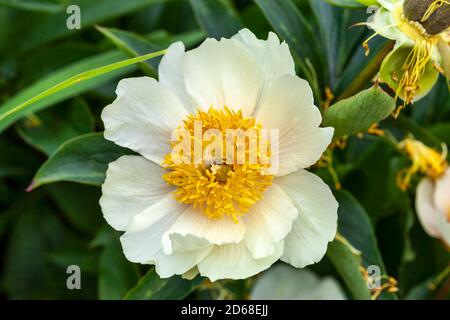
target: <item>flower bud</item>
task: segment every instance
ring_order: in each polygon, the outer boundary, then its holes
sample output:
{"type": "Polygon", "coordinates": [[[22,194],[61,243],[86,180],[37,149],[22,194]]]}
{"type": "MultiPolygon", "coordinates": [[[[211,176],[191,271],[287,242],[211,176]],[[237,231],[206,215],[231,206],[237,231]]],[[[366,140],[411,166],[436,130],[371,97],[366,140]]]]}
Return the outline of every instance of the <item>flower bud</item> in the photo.
{"type": "Polygon", "coordinates": [[[421,23],[426,30],[428,34],[433,35],[438,34],[450,27],[450,5],[443,1],[437,0],[405,0],[403,7],[404,14],[407,19],[411,21],[416,21],[421,23]]]}

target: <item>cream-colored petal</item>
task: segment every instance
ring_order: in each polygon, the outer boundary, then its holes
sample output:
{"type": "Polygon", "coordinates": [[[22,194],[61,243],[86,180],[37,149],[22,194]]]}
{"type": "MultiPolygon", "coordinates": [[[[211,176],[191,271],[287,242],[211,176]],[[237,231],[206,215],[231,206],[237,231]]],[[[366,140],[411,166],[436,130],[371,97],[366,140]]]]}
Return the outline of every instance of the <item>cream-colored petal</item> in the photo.
{"type": "Polygon", "coordinates": [[[197,48],[190,51],[186,52],[183,65],[184,77],[187,91],[193,100],[195,107],[203,110],[207,110],[211,107],[217,109],[221,109],[225,106],[233,110],[242,110],[245,116],[251,115],[257,103],[262,83],[262,77],[259,69],[253,57],[241,43],[237,41],[229,39],[222,39],[218,41],[214,39],[207,39],[197,48]]]}
{"type": "Polygon", "coordinates": [[[400,1],[403,2],[403,0],[378,0],[379,3],[386,9],[390,11],[393,11],[400,2],[400,1]]]}
{"type": "Polygon", "coordinates": [[[281,43],[276,35],[272,32],[269,32],[268,40],[260,40],[248,29],[242,29],[234,36],[231,38],[242,43],[252,55],[262,72],[263,82],[263,87],[261,94],[265,93],[269,84],[276,78],[284,74],[288,74],[295,75],[295,65],[288,46],[285,42],[281,43]]]}
{"type": "Polygon", "coordinates": [[[282,253],[283,249],[283,241],[282,241],[276,245],[274,253],[270,256],[260,259],[254,259],[249,251],[243,242],[236,244],[229,244],[221,246],[215,246],[209,255],[204,258],[198,265],[199,272],[203,276],[208,277],[212,282],[221,279],[245,279],[254,275],[270,267],[274,262],[278,260],[282,253]]]}
{"type": "MultiPolygon", "coordinates": [[[[158,275],[162,278],[167,278],[176,275],[184,274],[193,268],[212,250],[212,246],[203,246],[202,248],[189,251],[175,252],[169,255],[165,254],[163,248],[163,235],[176,220],[179,215],[186,210],[186,205],[183,205],[174,200],[172,195],[168,195],[164,200],[140,213],[133,220],[129,228],[121,238],[124,253],[128,260],[138,263],[145,264],[154,264],[158,275]]],[[[193,240],[188,238],[187,241],[193,240]]]]}
{"type": "Polygon", "coordinates": [[[441,62],[444,72],[444,74],[449,81],[450,81],[450,45],[447,41],[441,40],[438,44],[438,48],[441,60],[443,60],[441,62]]]}
{"type": "Polygon", "coordinates": [[[301,170],[290,175],[275,179],[274,183],[278,184],[291,198],[299,212],[299,216],[294,223],[292,230],[285,239],[285,246],[282,260],[296,267],[301,268],[307,265],[320,261],[326,252],[328,243],[334,239],[337,228],[337,214],[338,204],[329,187],[317,176],[304,170],[301,170]]]}
{"type": "Polygon", "coordinates": [[[221,245],[229,243],[239,243],[244,237],[246,229],[244,222],[235,223],[230,217],[224,217],[220,219],[212,219],[205,216],[200,210],[194,209],[190,206],[176,221],[170,229],[164,234],[164,251],[168,254],[174,251],[178,251],[191,250],[195,248],[202,248],[209,244],[221,245]],[[183,241],[187,241],[190,237],[189,248],[182,245],[183,241]]]}
{"type": "Polygon", "coordinates": [[[183,62],[185,54],[185,48],[183,42],[175,42],[169,46],[159,65],[158,71],[159,75],[159,82],[177,95],[178,99],[181,101],[188,112],[192,113],[194,109],[191,99],[187,92],[183,72],[183,62]]]}
{"type": "Polygon", "coordinates": [[[194,274],[189,274],[189,272],[211,252],[213,246],[209,246],[207,247],[191,251],[177,252],[172,253],[171,255],[166,255],[161,249],[157,254],[155,259],[155,263],[156,271],[161,278],[168,278],[174,275],[182,275],[187,273],[191,276],[194,274]]]}
{"type": "Polygon", "coordinates": [[[440,232],[437,226],[437,219],[438,213],[437,209],[434,204],[433,194],[435,189],[434,190],[433,182],[428,178],[423,178],[420,182],[417,188],[416,193],[416,199],[415,201],[417,214],[423,228],[430,236],[440,238],[440,232]]]}
{"type": "Polygon", "coordinates": [[[403,43],[408,43],[413,44],[414,42],[404,33],[398,28],[396,20],[392,12],[383,8],[379,8],[368,20],[368,27],[372,29],[377,33],[386,38],[397,41],[403,43]]]}
{"type": "Polygon", "coordinates": [[[246,214],[242,218],[246,226],[246,231],[244,241],[247,247],[250,251],[255,259],[260,259],[274,254],[276,244],[285,238],[292,228],[292,224],[298,216],[298,212],[291,199],[278,185],[274,184],[265,191],[263,199],[259,201],[252,207],[250,212],[246,214]]]}
{"type": "Polygon", "coordinates": [[[124,253],[128,260],[136,263],[149,264],[154,263],[156,256],[162,252],[162,239],[163,235],[173,224],[176,220],[186,209],[186,205],[181,204],[174,199],[172,194],[168,194],[160,201],[154,205],[146,209],[134,217],[126,232],[120,237],[124,253]]]}
{"type": "Polygon", "coordinates": [[[282,176],[298,170],[312,165],[317,162],[330,143],[334,132],[334,128],[319,128],[322,118],[320,112],[314,104],[312,91],[307,81],[292,75],[283,75],[275,80],[268,89],[267,94],[256,117],[265,129],[274,130],[278,130],[279,134],[279,150],[278,154],[272,140],[272,150],[274,159],[278,158],[279,166],[278,171],[275,171],[275,175],[282,176]]]}
{"type": "Polygon", "coordinates": [[[307,269],[297,269],[283,263],[278,263],[261,274],[252,290],[251,295],[251,300],[341,300],[345,299],[345,295],[339,284],[335,279],[328,277],[321,279],[311,271],[307,269]]]}
{"type": "Polygon", "coordinates": [[[447,169],[445,173],[435,181],[434,198],[434,203],[436,208],[442,213],[450,220],[450,169],[447,169]]]}
{"type": "Polygon", "coordinates": [[[450,247],[450,169],[447,169],[443,176],[439,177],[435,182],[434,197],[434,204],[438,211],[437,214],[437,219],[436,223],[442,240],[450,247]]]}
{"type": "Polygon", "coordinates": [[[121,146],[129,148],[139,153],[148,159],[156,163],[161,164],[165,154],[169,153],[171,149],[170,143],[172,131],[180,125],[187,115],[187,111],[177,97],[166,88],[154,79],[146,77],[122,79],[119,83],[116,91],[117,95],[117,99],[103,110],[102,117],[105,127],[105,138],[112,141],[121,146]]]}
{"type": "Polygon", "coordinates": [[[123,156],[115,161],[110,163],[107,170],[105,182],[102,186],[102,195],[100,199],[100,204],[104,216],[107,222],[115,229],[121,231],[125,231],[128,227],[134,217],[145,209],[160,201],[169,193],[173,190],[162,178],[164,171],[161,167],[150,161],[140,156],[123,156]]]}
{"type": "Polygon", "coordinates": [[[193,280],[198,274],[199,276],[199,272],[197,267],[193,267],[193,268],[181,275],[182,278],[188,280],[193,280]]]}

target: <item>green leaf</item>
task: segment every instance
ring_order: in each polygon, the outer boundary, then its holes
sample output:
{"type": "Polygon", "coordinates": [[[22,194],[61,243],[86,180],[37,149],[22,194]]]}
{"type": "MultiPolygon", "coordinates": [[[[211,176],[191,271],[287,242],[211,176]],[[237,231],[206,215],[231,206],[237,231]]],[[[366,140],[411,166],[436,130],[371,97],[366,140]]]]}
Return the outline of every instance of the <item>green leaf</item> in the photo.
{"type": "MultiPolygon", "coordinates": [[[[65,10],[51,14],[43,15],[39,13],[22,11],[20,14],[15,13],[10,15],[9,19],[5,21],[5,25],[14,25],[14,28],[9,28],[10,46],[14,47],[16,52],[18,51],[23,52],[53,40],[71,36],[78,31],[82,31],[97,23],[109,20],[143,8],[147,6],[157,4],[168,0],[98,0],[94,1],[90,0],[76,0],[70,2],[70,4],[79,6],[81,13],[81,30],[72,30],[66,27],[66,22],[69,16],[65,10]],[[20,37],[15,37],[16,34],[20,34],[20,37]],[[34,28],[29,28],[31,24],[34,28]]],[[[69,5],[68,3],[65,8],[69,5]]]]}
{"type": "MultiPolygon", "coordinates": [[[[361,252],[361,261],[364,267],[373,266],[378,266],[383,276],[386,274],[386,269],[379,250],[374,230],[368,215],[363,208],[351,194],[345,191],[336,191],[335,195],[339,204],[338,215],[338,229],[340,234],[344,236],[347,241],[355,248],[361,252]]],[[[395,295],[383,292],[380,298],[383,299],[396,299],[395,295]]]]}
{"type": "Polygon", "coordinates": [[[46,189],[49,191],[50,196],[56,205],[60,208],[67,219],[75,228],[86,233],[93,234],[99,227],[104,220],[103,219],[99,203],[99,199],[101,195],[99,188],[90,186],[71,183],[59,183],[52,185],[48,185],[46,189]]]}
{"type": "Polygon", "coordinates": [[[430,129],[431,134],[432,134],[450,147],[450,123],[441,123],[434,126],[430,129]]]}
{"type": "Polygon", "coordinates": [[[73,96],[130,71],[129,67],[137,63],[163,55],[166,52],[163,50],[142,56],[112,63],[111,62],[119,60],[123,57],[122,53],[113,51],[81,62],[68,67],[47,77],[21,92],[0,107],[0,133],[10,125],[30,112],[35,112],[67,98],[73,96]],[[105,62],[110,64],[105,65],[105,62]]]}
{"type": "Polygon", "coordinates": [[[230,37],[237,33],[239,30],[243,28],[242,24],[238,16],[229,0],[189,0],[198,23],[205,32],[211,37],[218,39],[222,37],[230,37]]]}
{"type": "Polygon", "coordinates": [[[99,281],[98,286],[99,294],[99,298],[103,300],[120,300],[127,292],[131,288],[135,285],[139,278],[139,272],[136,266],[128,261],[123,254],[121,245],[118,239],[114,239],[103,251],[100,257],[99,266],[99,281]]]}
{"type": "Polygon", "coordinates": [[[376,86],[369,89],[365,90],[350,98],[340,101],[329,108],[325,113],[323,119],[323,126],[330,126],[335,128],[334,140],[345,136],[366,132],[373,125],[387,118],[395,110],[395,100],[391,97],[380,88],[376,86]]]}
{"type": "Polygon", "coordinates": [[[395,120],[394,124],[397,128],[403,130],[405,134],[413,134],[414,138],[421,141],[427,145],[431,147],[440,147],[442,141],[437,137],[429,130],[421,126],[409,118],[403,115],[401,115],[395,120]]]}
{"type": "Polygon", "coordinates": [[[359,3],[355,0],[324,0],[327,2],[333,5],[338,6],[350,8],[360,8],[365,7],[360,3],[359,3]]]}
{"type": "MultiPolygon", "coordinates": [[[[10,210],[14,210],[15,218],[14,224],[11,230],[11,236],[7,242],[5,254],[5,261],[1,278],[4,282],[5,293],[12,299],[33,299],[94,298],[90,279],[87,274],[82,273],[82,290],[68,290],[66,284],[67,276],[66,269],[69,265],[62,265],[63,256],[55,260],[55,256],[62,252],[75,252],[83,248],[83,241],[62,223],[39,192],[18,199],[10,210]]],[[[64,259],[66,263],[86,266],[86,256],[70,255],[66,254],[64,259]]]]}
{"type": "Polygon", "coordinates": [[[48,110],[38,115],[31,115],[19,123],[17,127],[18,134],[29,144],[49,156],[64,142],[79,135],[94,131],[94,119],[89,108],[84,101],[80,99],[67,102],[67,107],[56,108],[52,110],[48,110]]]}
{"type": "Polygon", "coordinates": [[[175,276],[165,279],[160,279],[153,267],[147,272],[147,274],[139,280],[138,284],[125,295],[124,299],[131,300],[180,300],[188,296],[192,292],[197,289],[204,279],[198,276],[192,280],[187,280],[183,279],[179,276],[175,276]]]}
{"type": "Polygon", "coordinates": [[[318,60],[323,56],[318,53],[322,52],[317,36],[313,30],[313,28],[291,0],[254,0],[262,11],[275,31],[289,44],[290,48],[296,55],[299,58],[297,62],[310,83],[312,82],[311,68],[307,66],[306,60],[311,61],[316,68],[321,65],[318,60]]]}
{"type": "MultiPolygon", "coordinates": [[[[131,32],[121,30],[112,28],[108,28],[97,26],[97,29],[107,38],[120,49],[132,57],[136,57],[147,53],[157,51],[163,49],[159,46],[149,41],[145,38],[131,32]]],[[[153,60],[149,61],[145,61],[140,63],[139,64],[143,72],[150,76],[155,77],[157,74],[157,67],[160,61],[153,60]]]]}
{"type": "Polygon", "coordinates": [[[371,299],[371,295],[368,289],[367,284],[360,271],[360,263],[357,257],[341,242],[337,240],[335,240],[328,245],[327,255],[336,268],[350,292],[353,298],[359,300],[367,300],[371,299]]]}
{"type": "Polygon", "coordinates": [[[29,188],[31,190],[43,185],[60,181],[69,181],[92,185],[100,186],[103,182],[105,178],[105,173],[109,163],[126,154],[132,154],[129,150],[123,148],[116,145],[112,142],[105,140],[102,133],[90,133],[72,139],[63,144],[41,167],[36,174],[29,188]]]}
{"type": "Polygon", "coordinates": [[[17,9],[46,13],[50,13],[61,12],[65,8],[63,4],[40,0],[0,0],[0,6],[6,6],[17,9]]]}

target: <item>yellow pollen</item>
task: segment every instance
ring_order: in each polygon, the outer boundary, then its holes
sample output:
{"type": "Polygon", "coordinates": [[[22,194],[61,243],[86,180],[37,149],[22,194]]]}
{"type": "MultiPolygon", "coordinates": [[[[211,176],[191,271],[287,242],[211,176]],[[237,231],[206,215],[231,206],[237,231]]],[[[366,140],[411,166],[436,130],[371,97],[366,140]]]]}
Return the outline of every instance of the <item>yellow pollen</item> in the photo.
{"type": "Polygon", "coordinates": [[[404,141],[400,142],[399,147],[404,150],[412,162],[412,165],[408,168],[401,170],[397,177],[397,185],[404,191],[408,188],[413,175],[419,172],[424,174],[433,179],[440,177],[444,173],[448,166],[446,159],[447,157],[447,149],[445,143],[442,148],[443,150],[441,154],[419,141],[411,139],[405,139],[404,141]]]}
{"type": "Polygon", "coordinates": [[[196,160],[192,153],[179,155],[173,151],[175,147],[182,140],[172,141],[172,152],[166,155],[163,164],[167,171],[162,178],[168,183],[176,187],[175,197],[178,202],[192,205],[195,209],[200,210],[209,218],[214,219],[229,217],[237,223],[238,217],[248,212],[251,207],[258,201],[262,199],[263,193],[272,183],[273,175],[267,174],[267,169],[271,167],[267,160],[270,156],[270,144],[261,139],[262,126],[252,117],[244,117],[241,111],[235,112],[225,107],[220,110],[210,108],[207,112],[201,111],[187,117],[179,129],[189,133],[189,140],[187,144],[194,148],[196,144],[202,149],[201,158],[196,160]],[[232,157],[226,151],[220,156],[222,161],[217,161],[217,157],[213,160],[205,156],[205,151],[218,141],[214,139],[206,139],[206,133],[211,129],[221,133],[219,144],[223,150],[233,150],[232,157]],[[253,132],[257,134],[245,136],[245,141],[240,140],[235,137],[229,141],[228,129],[242,130],[244,132],[253,132]],[[255,151],[251,146],[262,140],[266,149],[264,153],[259,147],[256,151],[256,162],[250,161],[251,153],[255,151]],[[200,142],[196,134],[196,126],[200,122],[202,139],[200,142]],[[245,161],[238,161],[239,150],[244,151],[245,161]],[[180,163],[179,158],[189,159],[180,163]]]}

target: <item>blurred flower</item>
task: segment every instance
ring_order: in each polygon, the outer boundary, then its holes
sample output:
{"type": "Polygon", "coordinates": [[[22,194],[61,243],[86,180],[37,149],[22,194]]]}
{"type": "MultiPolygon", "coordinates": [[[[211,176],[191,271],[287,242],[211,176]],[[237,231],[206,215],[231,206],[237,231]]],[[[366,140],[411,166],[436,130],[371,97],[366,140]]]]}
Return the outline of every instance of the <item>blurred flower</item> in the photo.
{"type": "Polygon", "coordinates": [[[450,169],[447,169],[443,175],[435,179],[429,178],[422,179],[418,186],[416,196],[416,208],[419,219],[425,231],[431,236],[441,240],[450,248],[450,169]]]}
{"type": "Polygon", "coordinates": [[[377,32],[363,44],[368,52],[368,41],[374,36],[379,35],[397,42],[393,51],[384,59],[380,71],[380,80],[386,83],[396,92],[396,96],[404,100],[405,104],[397,110],[396,116],[404,106],[422,98],[430,91],[436,82],[440,72],[450,79],[450,50],[449,46],[450,36],[448,28],[450,21],[450,6],[448,1],[440,0],[421,1],[413,0],[378,0],[382,6],[369,22],[365,24],[377,32]]]}
{"type": "Polygon", "coordinates": [[[435,179],[443,175],[448,165],[446,160],[447,156],[447,147],[444,143],[442,146],[442,153],[439,153],[435,150],[427,146],[420,141],[408,138],[399,143],[399,148],[404,151],[411,160],[413,164],[409,167],[400,171],[397,177],[397,184],[404,192],[409,187],[412,177],[417,173],[421,173],[427,175],[430,179],[435,179]]]}
{"type": "Polygon", "coordinates": [[[333,134],[333,128],[320,128],[321,114],[314,105],[312,92],[308,83],[295,75],[295,67],[288,46],[271,33],[266,41],[258,40],[249,30],[243,29],[231,39],[206,39],[198,48],[185,52],[183,43],[173,43],[159,65],[159,82],[147,77],[123,79],[117,87],[117,99],[103,110],[102,116],[105,126],[105,137],[140,154],[135,156],[124,156],[109,165],[100,202],[105,219],[116,230],[125,231],[121,238],[124,253],[130,261],[154,265],[161,278],[179,274],[191,277],[198,273],[211,279],[240,279],[249,277],[267,268],[280,259],[300,268],[319,261],[326,252],[327,245],[335,236],[338,205],[329,188],[320,178],[304,170],[318,160],[331,141],[333,134]],[[175,162],[173,133],[181,129],[191,134],[199,120],[201,133],[208,129],[215,129],[222,133],[228,129],[253,129],[258,132],[264,128],[279,130],[279,151],[271,150],[279,159],[279,170],[271,175],[263,171],[268,168],[260,164],[220,164],[202,159],[197,163],[175,162]]]}
{"type": "Polygon", "coordinates": [[[288,265],[280,263],[261,274],[251,292],[251,299],[258,300],[345,300],[346,297],[340,285],[334,278],[330,277],[319,278],[315,273],[307,269],[297,269],[293,268],[288,265]]]}

